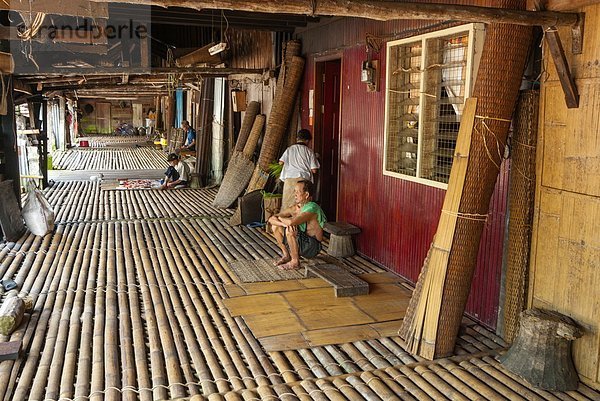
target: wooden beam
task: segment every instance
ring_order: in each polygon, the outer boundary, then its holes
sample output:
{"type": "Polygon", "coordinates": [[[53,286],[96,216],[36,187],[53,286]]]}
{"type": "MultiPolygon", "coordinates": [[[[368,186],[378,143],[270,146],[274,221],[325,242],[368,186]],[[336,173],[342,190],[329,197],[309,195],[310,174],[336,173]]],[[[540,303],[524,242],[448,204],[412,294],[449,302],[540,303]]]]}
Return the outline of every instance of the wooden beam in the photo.
{"type": "MultiPolygon", "coordinates": [[[[54,30],[43,29],[31,40],[35,42],[48,44],[57,43],[86,44],[91,45],[107,45],[108,41],[105,32],[77,31],[60,29],[54,30]]],[[[16,27],[0,26],[0,40],[23,41],[17,34],[18,31],[16,27]]]]}
{"type": "Polygon", "coordinates": [[[600,0],[546,0],[543,2],[545,10],[556,11],[570,11],[579,10],[587,6],[593,5],[600,4],[600,0]]]}
{"type": "Polygon", "coordinates": [[[561,42],[557,29],[554,27],[546,29],[545,36],[548,47],[552,56],[559,79],[564,92],[567,108],[578,108],[579,104],[579,96],[577,88],[569,67],[561,42]]]}
{"type": "MultiPolygon", "coordinates": [[[[579,18],[577,13],[561,13],[550,11],[530,11],[450,4],[412,3],[384,1],[338,0],[327,0],[292,2],[288,0],[274,0],[259,2],[252,0],[224,0],[220,1],[202,0],[195,1],[187,0],[119,0],[120,3],[152,5],[166,7],[185,7],[198,10],[207,9],[220,9],[281,14],[295,14],[315,16],[331,16],[356,17],[384,21],[405,19],[450,20],[469,22],[495,23],[534,26],[562,26],[575,24],[579,18]]],[[[111,0],[97,0],[101,2],[116,2],[111,0]]]]}
{"type": "Polygon", "coordinates": [[[13,81],[13,90],[16,91],[27,94],[28,95],[32,95],[33,91],[30,85],[27,84],[18,79],[15,78],[13,81]]]}
{"type": "Polygon", "coordinates": [[[31,12],[36,13],[41,12],[46,14],[81,17],[96,18],[109,18],[108,2],[98,2],[86,0],[36,0],[34,1],[0,1],[0,10],[7,10],[23,12],[31,12]]]}
{"type": "MultiPolygon", "coordinates": [[[[262,74],[264,70],[258,69],[232,68],[196,67],[183,68],[175,67],[165,67],[153,68],[149,71],[147,68],[133,67],[96,67],[87,69],[81,68],[77,69],[73,68],[53,68],[52,71],[43,72],[44,77],[54,77],[61,76],[65,77],[82,76],[96,76],[100,75],[113,76],[122,76],[123,74],[138,75],[175,74],[182,74],[187,75],[191,74],[203,76],[221,77],[225,77],[232,74],[262,74]]],[[[24,79],[30,78],[34,79],[41,74],[24,73],[22,74],[14,74],[24,79]]]]}

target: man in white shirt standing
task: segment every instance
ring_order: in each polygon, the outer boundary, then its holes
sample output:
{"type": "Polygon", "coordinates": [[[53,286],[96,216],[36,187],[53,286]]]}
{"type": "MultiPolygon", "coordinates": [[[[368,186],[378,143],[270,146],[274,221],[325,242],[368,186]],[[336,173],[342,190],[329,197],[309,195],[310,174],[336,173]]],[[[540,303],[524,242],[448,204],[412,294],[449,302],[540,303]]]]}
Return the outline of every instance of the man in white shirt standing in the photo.
{"type": "Polygon", "coordinates": [[[308,145],[312,138],[311,132],[306,129],[302,129],[297,133],[296,140],[297,143],[291,146],[284,152],[279,161],[283,166],[280,178],[284,183],[282,205],[281,209],[284,210],[294,205],[294,190],[296,183],[303,180],[307,180],[313,183],[313,174],[316,174],[320,166],[314,152],[308,145]]]}

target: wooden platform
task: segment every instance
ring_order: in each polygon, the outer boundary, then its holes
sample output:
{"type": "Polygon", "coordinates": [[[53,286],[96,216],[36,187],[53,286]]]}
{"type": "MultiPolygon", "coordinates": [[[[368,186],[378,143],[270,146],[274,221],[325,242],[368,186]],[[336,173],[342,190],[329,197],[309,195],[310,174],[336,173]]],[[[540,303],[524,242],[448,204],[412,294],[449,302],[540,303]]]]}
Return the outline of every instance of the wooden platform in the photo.
{"type": "Polygon", "coordinates": [[[226,269],[228,262],[278,257],[278,249],[273,239],[257,229],[228,226],[229,211],[210,207],[217,190],[155,191],[101,191],[98,184],[87,181],[59,182],[45,193],[58,214],[56,232],[43,238],[26,235],[13,243],[0,243],[0,279],[12,279],[35,299],[34,310],[11,336],[0,341],[22,341],[24,352],[15,360],[0,361],[0,400],[165,400],[197,396],[194,400],[272,400],[451,399],[570,401],[600,400],[600,394],[582,384],[576,392],[552,394],[534,389],[502,368],[493,357],[502,350],[503,342],[491,332],[465,319],[455,351],[457,358],[428,362],[406,352],[404,343],[395,333],[411,287],[394,275],[358,256],[343,259],[344,267],[371,285],[371,295],[336,299],[329,284],[318,278],[265,283],[242,283],[226,269]],[[305,332],[288,330],[270,320],[305,327],[305,332]],[[286,350],[270,351],[271,343],[287,345],[286,350]],[[264,314],[248,302],[254,300],[262,302],[264,314]],[[255,329],[266,336],[256,338],[255,329]],[[229,311],[235,306],[239,315],[229,311]]]}
{"type": "Polygon", "coordinates": [[[262,292],[257,291],[261,287],[256,285],[241,284],[237,287],[252,294],[243,296],[238,292],[237,296],[224,300],[224,304],[228,309],[232,316],[241,316],[254,335],[267,351],[280,351],[372,339],[396,335],[410,298],[411,291],[404,287],[398,277],[387,273],[372,273],[359,276],[366,285],[371,280],[372,292],[368,295],[337,298],[331,289],[330,284],[319,278],[271,283],[265,283],[262,287],[262,292]]]}

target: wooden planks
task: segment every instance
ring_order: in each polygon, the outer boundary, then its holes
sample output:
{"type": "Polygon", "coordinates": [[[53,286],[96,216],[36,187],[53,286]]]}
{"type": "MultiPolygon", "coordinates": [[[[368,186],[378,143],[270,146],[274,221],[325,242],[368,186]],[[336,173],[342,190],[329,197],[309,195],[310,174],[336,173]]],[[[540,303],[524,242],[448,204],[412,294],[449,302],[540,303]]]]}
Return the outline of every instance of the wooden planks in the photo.
{"type": "Polygon", "coordinates": [[[350,341],[379,338],[384,333],[390,334],[390,326],[381,326],[381,322],[390,321],[395,328],[392,335],[396,334],[410,298],[410,291],[398,284],[398,277],[392,282],[389,274],[382,273],[380,278],[375,274],[367,274],[369,278],[376,283],[372,284],[373,290],[370,295],[339,298],[334,295],[329,287],[322,285],[318,288],[307,288],[301,285],[306,280],[265,283],[260,287],[257,282],[238,285],[249,292],[260,290],[266,290],[270,292],[256,295],[240,295],[223,301],[233,316],[242,316],[252,332],[268,351],[278,351],[333,344],[350,341]]]}
{"type": "Polygon", "coordinates": [[[365,295],[369,293],[369,284],[363,280],[355,276],[343,268],[332,264],[326,264],[322,265],[306,265],[306,274],[312,273],[326,281],[333,286],[335,295],[337,297],[348,297],[352,296],[365,295]]]}

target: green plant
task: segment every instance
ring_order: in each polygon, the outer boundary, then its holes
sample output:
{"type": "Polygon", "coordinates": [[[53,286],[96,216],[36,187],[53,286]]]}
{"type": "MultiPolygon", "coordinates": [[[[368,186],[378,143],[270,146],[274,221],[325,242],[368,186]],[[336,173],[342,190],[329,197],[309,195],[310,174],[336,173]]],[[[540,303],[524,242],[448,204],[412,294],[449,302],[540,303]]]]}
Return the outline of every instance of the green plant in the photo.
{"type": "Polygon", "coordinates": [[[277,161],[275,161],[270,163],[268,167],[269,172],[269,176],[270,175],[278,179],[281,173],[283,167],[284,166],[277,161]]]}
{"type": "Polygon", "coordinates": [[[269,199],[282,198],[282,194],[266,192],[267,191],[261,191],[264,200],[265,199],[269,199]]]}

